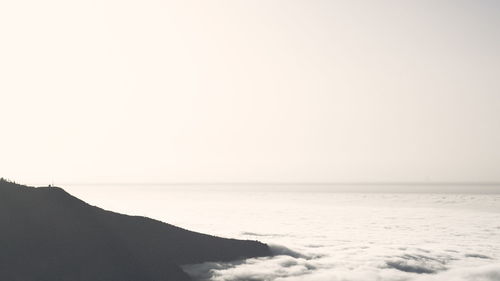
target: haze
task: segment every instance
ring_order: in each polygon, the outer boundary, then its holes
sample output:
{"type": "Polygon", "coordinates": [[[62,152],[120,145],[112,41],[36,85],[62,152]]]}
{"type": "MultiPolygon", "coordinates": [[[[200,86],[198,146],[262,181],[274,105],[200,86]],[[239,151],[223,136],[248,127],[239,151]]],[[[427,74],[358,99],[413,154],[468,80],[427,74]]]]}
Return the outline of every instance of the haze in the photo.
{"type": "Polygon", "coordinates": [[[500,31],[500,4],[496,1],[101,1],[1,1],[0,6],[0,127],[0,176],[31,184],[66,183],[265,182],[500,182],[500,31]]]}

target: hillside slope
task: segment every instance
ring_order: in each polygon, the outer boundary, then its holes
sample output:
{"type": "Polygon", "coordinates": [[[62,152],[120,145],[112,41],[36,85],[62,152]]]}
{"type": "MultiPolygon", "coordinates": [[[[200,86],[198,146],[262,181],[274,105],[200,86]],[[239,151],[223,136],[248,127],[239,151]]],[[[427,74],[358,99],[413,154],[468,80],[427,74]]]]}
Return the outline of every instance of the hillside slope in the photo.
{"type": "Polygon", "coordinates": [[[0,274],[2,280],[19,281],[180,281],[191,280],[177,265],[210,261],[226,261],[250,257],[265,256],[270,254],[268,246],[256,241],[248,241],[220,238],[190,231],[144,217],[129,216],[115,213],[92,206],[74,197],[57,187],[44,187],[36,188],[0,181],[0,274]]]}

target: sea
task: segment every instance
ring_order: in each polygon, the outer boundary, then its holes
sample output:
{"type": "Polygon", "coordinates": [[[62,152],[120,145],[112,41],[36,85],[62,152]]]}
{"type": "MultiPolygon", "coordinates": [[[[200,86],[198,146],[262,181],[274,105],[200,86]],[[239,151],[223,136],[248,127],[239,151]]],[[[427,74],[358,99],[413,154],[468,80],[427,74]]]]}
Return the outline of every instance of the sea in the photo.
{"type": "MultiPolygon", "coordinates": [[[[317,188],[305,185],[298,186],[224,185],[88,185],[74,185],[63,186],[68,192],[93,205],[117,212],[148,217],[191,230],[224,237],[260,241],[269,244],[275,256],[271,257],[255,258],[227,263],[211,262],[182,266],[195,280],[204,281],[421,281],[500,281],[500,194],[474,193],[431,192],[424,188],[425,192],[378,192],[376,186],[365,192],[355,189],[317,188]]],[[[415,189],[400,187],[402,191],[415,189]]]]}

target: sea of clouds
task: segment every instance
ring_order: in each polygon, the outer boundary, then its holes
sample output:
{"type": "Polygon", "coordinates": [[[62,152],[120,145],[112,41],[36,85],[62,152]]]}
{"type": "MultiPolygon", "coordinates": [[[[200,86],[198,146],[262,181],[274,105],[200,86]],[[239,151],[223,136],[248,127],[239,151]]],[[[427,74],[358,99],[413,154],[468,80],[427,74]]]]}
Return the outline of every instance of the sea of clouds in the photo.
{"type": "Polygon", "coordinates": [[[204,281],[430,281],[436,280],[463,281],[500,281],[500,196],[494,195],[368,194],[323,194],[319,197],[308,195],[301,199],[289,194],[282,194],[282,198],[275,198],[274,204],[263,204],[259,210],[246,209],[251,221],[241,221],[238,226],[261,231],[242,231],[235,235],[239,238],[262,241],[269,244],[275,256],[271,257],[250,259],[229,263],[207,263],[184,266],[185,270],[197,280],[204,281]]]}
{"type": "Polygon", "coordinates": [[[167,191],[165,187],[146,189],[142,187],[116,190],[112,188],[99,187],[94,193],[89,193],[90,187],[71,190],[88,202],[116,211],[151,217],[188,229],[220,236],[261,241],[270,245],[275,255],[271,257],[249,259],[227,263],[215,262],[184,266],[185,270],[198,281],[444,281],[500,281],[500,195],[476,194],[400,194],[311,192],[305,187],[303,191],[244,191],[225,188],[209,190],[205,187],[189,190],[184,187],[167,191]]]}

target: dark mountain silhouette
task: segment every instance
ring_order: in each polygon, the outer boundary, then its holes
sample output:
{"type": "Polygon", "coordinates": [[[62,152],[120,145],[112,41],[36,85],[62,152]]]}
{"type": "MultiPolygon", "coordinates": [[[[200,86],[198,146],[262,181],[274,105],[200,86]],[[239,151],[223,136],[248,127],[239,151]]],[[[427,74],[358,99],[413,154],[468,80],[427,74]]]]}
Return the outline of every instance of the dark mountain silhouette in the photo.
{"type": "Polygon", "coordinates": [[[244,258],[271,255],[268,246],[259,242],[220,238],[190,231],[158,221],[143,217],[129,216],[107,211],[88,204],[74,197],[57,187],[43,187],[35,188],[0,180],[0,280],[19,281],[187,281],[191,279],[182,271],[179,265],[209,261],[228,261],[244,258]]]}

